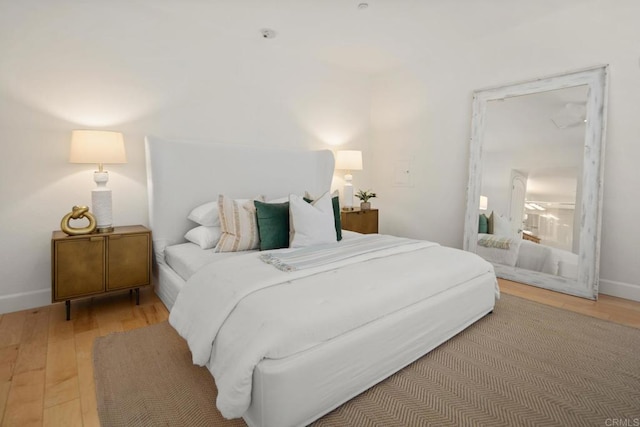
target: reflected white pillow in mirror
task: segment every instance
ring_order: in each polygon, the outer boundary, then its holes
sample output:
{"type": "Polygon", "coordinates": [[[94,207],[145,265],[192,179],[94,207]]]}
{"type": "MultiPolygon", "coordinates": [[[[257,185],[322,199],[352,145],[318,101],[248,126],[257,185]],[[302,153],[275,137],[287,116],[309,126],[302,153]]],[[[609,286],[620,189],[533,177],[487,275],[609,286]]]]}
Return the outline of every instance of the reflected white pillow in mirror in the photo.
{"type": "Polygon", "coordinates": [[[501,215],[496,215],[494,212],[493,219],[493,234],[495,235],[507,237],[515,237],[513,231],[511,227],[511,223],[508,219],[501,215]]]}

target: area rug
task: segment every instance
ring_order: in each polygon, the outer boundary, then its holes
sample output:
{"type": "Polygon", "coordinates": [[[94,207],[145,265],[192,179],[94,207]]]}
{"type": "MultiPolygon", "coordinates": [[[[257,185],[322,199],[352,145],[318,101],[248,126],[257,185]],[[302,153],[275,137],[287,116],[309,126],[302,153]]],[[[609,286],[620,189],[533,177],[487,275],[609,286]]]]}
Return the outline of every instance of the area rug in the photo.
{"type": "MultiPolygon", "coordinates": [[[[316,421],[315,426],[593,426],[636,425],[640,422],[640,330],[577,314],[503,294],[494,312],[417,361],[316,421]]],[[[216,389],[214,381],[206,369],[193,366],[187,345],[165,321],[145,328],[98,338],[94,346],[94,370],[99,415],[102,426],[244,426],[243,420],[224,420],[215,408],[216,389]]]]}

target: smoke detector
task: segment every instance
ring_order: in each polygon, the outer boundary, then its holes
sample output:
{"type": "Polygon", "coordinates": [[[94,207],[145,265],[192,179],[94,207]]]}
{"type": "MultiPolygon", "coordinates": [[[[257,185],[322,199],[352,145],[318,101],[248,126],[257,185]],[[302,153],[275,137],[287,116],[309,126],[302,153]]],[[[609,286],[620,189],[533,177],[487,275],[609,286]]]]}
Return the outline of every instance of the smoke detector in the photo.
{"type": "Polygon", "coordinates": [[[268,28],[263,28],[265,29],[261,29],[260,32],[263,38],[267,39],[271,39],[276,37],[277,33],[273,30],[268,28]]]}

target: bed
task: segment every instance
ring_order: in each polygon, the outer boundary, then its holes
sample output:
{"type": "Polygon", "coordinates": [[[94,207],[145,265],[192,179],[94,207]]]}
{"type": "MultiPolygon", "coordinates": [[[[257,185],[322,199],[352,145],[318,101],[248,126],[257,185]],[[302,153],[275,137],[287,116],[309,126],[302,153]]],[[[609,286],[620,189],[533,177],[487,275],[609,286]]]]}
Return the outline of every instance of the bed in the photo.
{"type": "Polygon", "coordinates": [[[477,251],[480,256],[493,263],[559,276],[571,279],[577,279],[578,255],[571,252],[516,237],[479,233],[477,251]]]}
{"type": "Polygon", "coordinates": [[[331,151],[286,150],[197,142],[171,141],[147,136],[146,149],[149,201],[149,219],[154,241],[155,291],[171,313],[172,324],[188,342],[195,361],[211,370],[219,390],[217,406],[227,418],[241,417],[251,426],[305,426],[433,349],[492,311],[499,291],[493,267],[477,255],[427,242],[345,232],[342,241],[317,250],[334,250],[362,244],[386,244],[378,249],[291,274],[259,259],[270,252],[276,256],[295,252],[284,248],[271,251],[245,251],[234,255],[214,253],[185,242],[184,234],[195,225],[186,218],[192,208],[224,193],[247,199],[259,194],[274,200],[288,194],[321,194],[330,188],[334,165],[331,151]],[[225,292],[236,294],[235,283],[247,288],[242,296],[227,300],[225,292]]]}

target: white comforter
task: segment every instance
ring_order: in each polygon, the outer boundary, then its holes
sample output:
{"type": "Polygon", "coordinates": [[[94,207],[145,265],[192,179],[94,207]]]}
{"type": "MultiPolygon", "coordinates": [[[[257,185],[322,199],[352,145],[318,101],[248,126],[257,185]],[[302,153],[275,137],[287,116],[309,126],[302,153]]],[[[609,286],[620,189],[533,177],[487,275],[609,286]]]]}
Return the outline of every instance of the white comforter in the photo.
{"type": "Polygon", "coordinates": [[[241,417],[250,405],[253,369],[264,358],[283,358],[307,349],[476,277],[493,271],[492,266],[474,254],[440,246],[429,242],[417,242],[351,258],[323,266],[291,272],[283,272],[259,260],[257,252],[239,256],[205,267],[191,277],[179,295],[170,315],[170,323],[188,342],[195,364],[207,366],[215,378],[218,391],[217,407],[225,418],[241,417]]]}

